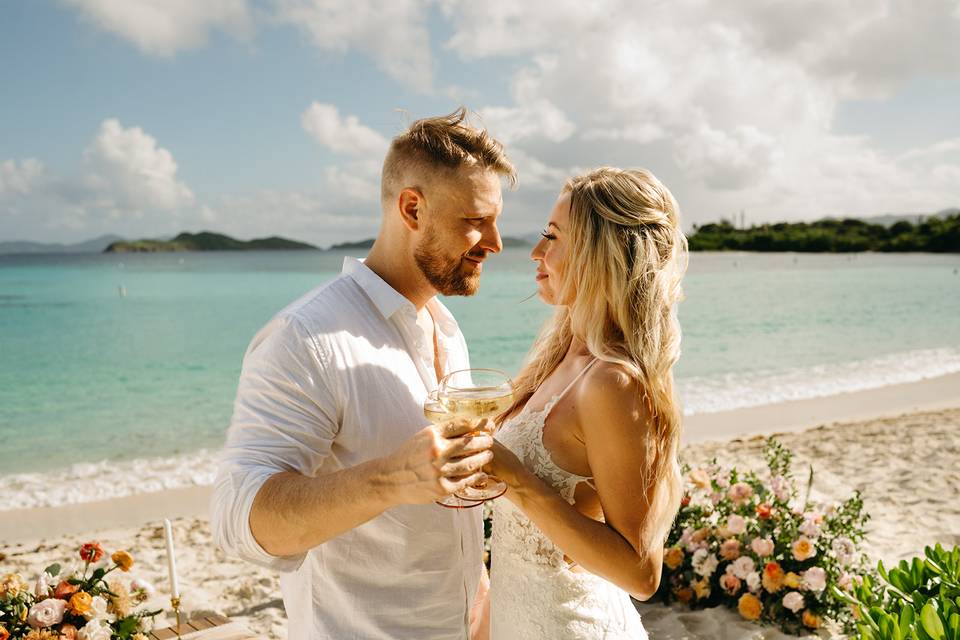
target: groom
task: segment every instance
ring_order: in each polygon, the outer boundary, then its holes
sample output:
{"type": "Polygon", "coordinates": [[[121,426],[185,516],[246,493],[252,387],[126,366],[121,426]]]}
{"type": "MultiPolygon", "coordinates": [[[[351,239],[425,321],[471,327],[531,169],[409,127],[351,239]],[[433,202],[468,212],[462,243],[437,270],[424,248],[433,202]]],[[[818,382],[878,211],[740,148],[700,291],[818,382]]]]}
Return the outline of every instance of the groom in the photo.
{"type": "Polygon", "coordinates": [[[365,261],[346,258],[341,275],[289,305],[254,336],[245,356],[232,418],[211,504],[216,543],[226,552],[279,571],[291,639],[460,640],[466,638],[487,583],[482,561],[481,509],[445,509],[433,501],[484,477],[480,469],[491,457],[492,438],[467,436],[473,424],[453,422],[424,428],[423,401],[445,373],[469,367],[466,344],[455,320],[435,295],[472,295],[477,291],[485,258],[503,248],[496,225],[502,206],[500,178],[515,182],[515,172],[498,142],[466,123],[466,110],[418,121],[393,140],[383,164],[381,183],[382,222],[377,239],[365,261]]]}

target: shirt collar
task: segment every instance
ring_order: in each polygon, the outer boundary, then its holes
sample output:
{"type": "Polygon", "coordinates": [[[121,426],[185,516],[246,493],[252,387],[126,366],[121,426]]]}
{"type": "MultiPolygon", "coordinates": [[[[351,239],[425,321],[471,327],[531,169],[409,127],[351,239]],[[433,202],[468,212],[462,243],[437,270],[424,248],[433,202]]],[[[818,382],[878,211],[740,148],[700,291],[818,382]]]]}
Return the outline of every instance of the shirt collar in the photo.
{"type": "MultiPolygon", "coordinates": [[[[398,292],[364,264],[362,260],[345,256],[343,264],[342,273],[351,277],[365,292],[386,320],[401,310],[415,320],[416,316],[416,310],[413,304],[404,296],[398,292]]],[[[449,310],[435,297],[428,301],[427,305],[442,332],[449,336],[455,335],[459,328],[455,319],[449,310]]]]}

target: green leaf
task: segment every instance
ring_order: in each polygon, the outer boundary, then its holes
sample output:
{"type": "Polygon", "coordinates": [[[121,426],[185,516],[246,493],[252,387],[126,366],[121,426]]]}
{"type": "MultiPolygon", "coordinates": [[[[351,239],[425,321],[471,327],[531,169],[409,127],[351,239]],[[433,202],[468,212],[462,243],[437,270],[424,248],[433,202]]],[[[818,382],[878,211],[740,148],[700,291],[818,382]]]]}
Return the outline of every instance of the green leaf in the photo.
{"type": "Polygon", "coordinates": [[[915,621],[916,615],[915,611],[912,606],[907,605],[901,610],[900,614],[899,627],[903,635],[906,636],[906,635],[915,621]]]}
{"type": "Polygon", "coordinates": [[[60,564],[54,563],[46,568],[44,571],[51,576],[54,577],[58,576],[61,570],[60,564]]]}
{"type": "Polygon", "coordinates": [[[931,603],[927,603],[920,612],[920,622],[923,629],[933,640],[947,640],[945,629],[936,609],[931,603]]]}

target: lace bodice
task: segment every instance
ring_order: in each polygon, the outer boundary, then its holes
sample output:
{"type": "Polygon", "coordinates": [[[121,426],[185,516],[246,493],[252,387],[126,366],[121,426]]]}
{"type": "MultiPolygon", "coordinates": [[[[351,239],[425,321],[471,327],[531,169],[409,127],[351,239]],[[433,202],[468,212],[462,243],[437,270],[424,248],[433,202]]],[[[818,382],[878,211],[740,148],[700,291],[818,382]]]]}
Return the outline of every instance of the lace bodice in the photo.
{"type": "MultiPolygon", "coordinates": [[[[516,455],[524,466],[559,493],[569,504],[573,504],[577,485],[583,482],[592,483],[592,477],[582,476],[570,472],[558,466],[543,443],[543,433],[546,420],[557,403],[586,371],[588,366],[560,393],[556,395],[540,410],[530,410],[527,405],[517,414],[506,421],[497,432],[496,439],[516,455]]],[[[521,512],[507,500],[496,500],[494,504],[494,534],[498,548],[507,553],[516,553],[525,560],[532,561],[558,568],[565,567],[564,554],[521,512]]]]}
{"type": "MultiPolygon", "coordinates": [[[[528,640],[532,638],[561,638],[573,640],[646,640],[647,635],[627,593],[602,578],[587,572],[572,571],[561,550],[521,511],[503,496],[493,501],[493,519],[491,585],[491,640],[528,640]]],[[[557,466],[543,443],[544,424],[553,409],[578,378],[559,394],[555,396],[540,410],[524,409],[504,423],[495,437],[519,458],[525,466],[573,505],[576,487],[582,482],[592,483],[592,478],[571,473],[557,466]]]]}

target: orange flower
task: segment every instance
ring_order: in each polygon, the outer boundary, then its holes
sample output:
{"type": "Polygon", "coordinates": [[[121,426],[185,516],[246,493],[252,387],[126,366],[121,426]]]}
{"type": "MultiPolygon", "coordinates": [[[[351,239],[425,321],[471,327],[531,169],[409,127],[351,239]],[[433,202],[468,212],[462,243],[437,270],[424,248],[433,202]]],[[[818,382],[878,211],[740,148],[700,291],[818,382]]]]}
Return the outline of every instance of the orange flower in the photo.
{"type": "Polygon", "coordinates": [[[2,625],[0,625],[0,640],[7,640],[10,636],[10,634],[8,630],[2,625]]]}
{"type": "Polygon", "coordinates": [[[691,497],[689,494],[685,494],[682,499],[681,502],[681,507],[685,507],[689,505],[691,501],[691,497]]]}
{"type": "Polygon", "coordinates": [[[697,580],[692,582],[693,589],[698,600],[708,598],[711,594],[710,580],[707,578],[702,578],[701,580],[697,580]]]}
{"type": "Polygon", "coordinates": [[[761,503],[756,506],[756,513],[759,519],[769,519],[772,515],[772,506],[766,503],[761,503]]]}
{"type": "Polygon", "coordinates": [[[815,614],[808,609],[805,609],[802,615],[802,620],[803,624],[809,628],[814,629],[818,628],[820,625],[820,618],[815,614]]]}
{"type": "Polygon", "coordinates": [[[682,549],[678,547],[671,547],[666,549],[664,555],[664,563],[669,569],[674,570],[681,566],[684,560],[684,553],[682,549]]]}
{"type": "Polygon", "coordinates": [[[792,553],[794,558],[799,561],[803,561],[813,557],[816,555],[816,549],[808,538],[804,536],[802,536],[792,544],[792,553]]]}
{"type": "Polygon", "coordinates": [[[78,629],[73,625],[68,623],[61,626],[60,631],[61,640],[76,640],[78,629]]]}
{"type": "Polygon", "coordinates": [[[782,568],[777,562],[768,562],[765,566],[762,578],[762,585],[769,593],[774,593],[780,590],[784,584],[785,576],[782,568]]]}
{"type": "Polygon", "coordinates": [[[68,605],[70,611],[74,614],[80,616],[84,616],[92,611],[92,596],[85,592],[79,591],[70,598],[68,605]]]}
{"type": "Polygon", "coordinates": [[[60,599],[67,600],[79,590],[79,586],[71,584],[67,581],[63,579],[57,586],[55,590],[54,597],[60,599]]]}
{"type": "Polygon", "coordinates": [[[742,617],[748,620],[758,620],[762,612],[762,603],[758,598],[751,594],[745,593],[738,599],[738,610],[742,617]]]}
{"type": "Polygon", "coordinates": [[[692,589],[688,587],[677,589],[674,590],[674,595],[676,596],[677,600],[685,604],[690,602],[692,599],[694,594],[692,589]]]}
{"type": "Polygon", "coordinates": [[[0,598],[14,598],[21,592],[26,590],[26,585],[19,574],[13,573],[7,573],[0,581],[0,598]]]}
{"type": "Polygon", "coordinates": [[[725,540],[721,545],[719,553],[722,558],[729,561],[735,560],[740,557],[741,549],[741,544],[739,540],[733,538],[725,540]]]}
{"type": "Polygon", "coordinates": [[[783,581],[783,585],[791,589],[798,589],[801,583],[801,580],[799,575],[793,572],[788,572],[784,577],[783,581]]]}
{"type": "Polygon", "coordinates": [[[98,562],[105,553],[97,540],[92,542],[89,542],[82,545],[79,551],[80,558],[86,562],[91,563],[98,562]]]}
{"type": "Polygon", "coordinates": [[[111,559],[122,571],[127,572],[130,570],[134,563],[133,557],[126,551],[121,550],[112,554],[111,559]]]}

